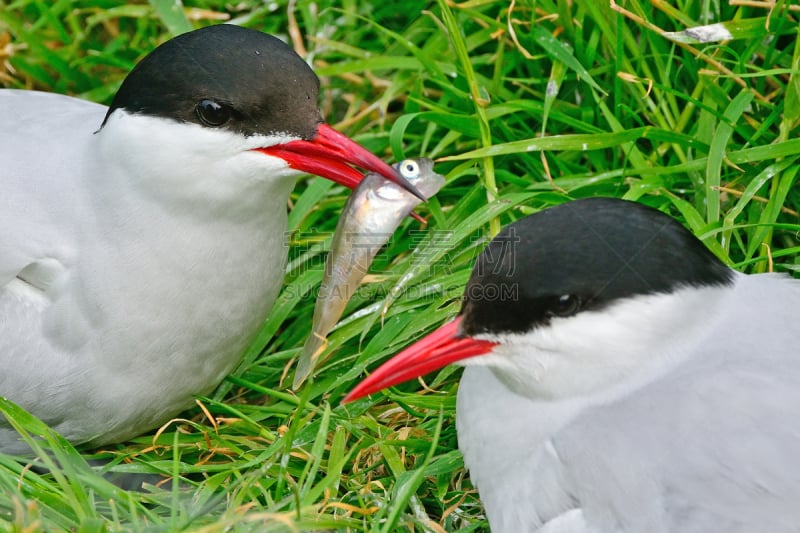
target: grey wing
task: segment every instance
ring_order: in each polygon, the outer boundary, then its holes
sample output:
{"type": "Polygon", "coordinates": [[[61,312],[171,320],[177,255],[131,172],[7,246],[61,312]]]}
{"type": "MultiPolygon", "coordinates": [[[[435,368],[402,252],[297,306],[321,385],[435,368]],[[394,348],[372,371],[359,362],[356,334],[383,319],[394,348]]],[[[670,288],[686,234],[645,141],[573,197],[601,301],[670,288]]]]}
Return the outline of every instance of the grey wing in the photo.
{"type": "MultiPolygon", "coordinates": [[[[93,133],[101,123],[105,110],[102,106],[58,95],[28,91],[0,90],[0,116],[3,122],[0,132],[0,279],[0,381],[0,394],[28,408],[36,407],[42,417],[48,411],[37,408],[41,404],[48,404],[47,395],[54,385],[48,382],[48,374],[57,375],[59,367],[69,363],[60,351],[49,342],[47,331],[47,312],[58,299],[56,286],[67,279],[78,253],[75,217],[89,217],[81,175],[84,157],[93,133]]],[[[0,450],[18,451],[15,433],[0,423],[0,450]]],[[[73,336],[80,335],[77,330],[63,331],[62,337],[73,336]]]]}
{"type": "MultiPolygon", "coordinates": [[[[0,224],[0,288],[15,279],[29,265],[38,261],[52,259],[61,260],[73,252],[69,223],[71,218],[85,209],[79,174],[92,134],[101,123],[105,107],[60,95],[30,91],[0,90],[0,115],[4,120],[0,130],[0,224]]],[[[51,262],[43,272],[28,270],[28,277],[46,275],[55,265],[51,262]]]]}
{"type": "Polygon", "coordinates": [[[671,374],[616,403],[585,412],[556,437],[556,446],[576,490],[588,522],[600,523],[604,530],[698,533],[712,531],[732,533],[800,531],[800,394],[800,355],[795,337],[800,309],[800,285],[795,280],[760,277],[761,285],[742,288],[758,294],[744,294],[740,300],[749,304],[735,309],[720,331],[699,348],[694,359],[671,374]]]}

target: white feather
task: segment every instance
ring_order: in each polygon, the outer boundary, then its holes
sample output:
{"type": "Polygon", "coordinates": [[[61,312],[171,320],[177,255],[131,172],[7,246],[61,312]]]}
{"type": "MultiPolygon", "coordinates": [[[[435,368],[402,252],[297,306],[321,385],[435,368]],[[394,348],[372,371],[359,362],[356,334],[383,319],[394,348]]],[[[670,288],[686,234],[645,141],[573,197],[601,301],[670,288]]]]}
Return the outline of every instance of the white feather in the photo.
{"type": "MultiPolygon", "coordinates": [[[[260,326],[278,293],[286,260],[286,202],[296,174],[281,160],[250,150],[289,138],[244,137],[222,130],[116,111],[98,132],[107,108],[62,96],[26,91],[0,91],[0,114],[16,127],[0,130],[0,159],[3,163],[0,203],[0,380],[0,393],[42,418],[73,442],[99,444],[126,439],[166,420],[190,404],[196,394],[207,393],[230,371],[260,326]]],[[[24,451],[11,431],[0,428],[0,451],[24,451]]]]}
{"type": "Polygon", "coordinates": [[[800,464],[795,451],[800,448],[800,355],[796,338],[800,321],[800,283],[779,275],[736,276],[733,288],[701,289],[686,288],[674,293],[634,298],[605,309],[557,320],[526,335],[495,337],[504,343],[490,355],[473,358],[464,373],[458,396],[457,421],[460,447],[481,496],[494,532],[533,532],[572,510],[579,510],[590,532],[709,532],[796,531],[800,520],[800,464]]]}

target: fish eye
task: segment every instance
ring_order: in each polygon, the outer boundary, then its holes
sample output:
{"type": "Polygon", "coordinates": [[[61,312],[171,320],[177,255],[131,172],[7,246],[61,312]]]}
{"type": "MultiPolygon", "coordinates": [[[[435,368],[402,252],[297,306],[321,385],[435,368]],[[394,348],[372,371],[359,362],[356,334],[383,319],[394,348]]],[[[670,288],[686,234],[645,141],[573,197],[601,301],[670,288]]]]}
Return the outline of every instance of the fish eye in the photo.
{"type": "Polygon", "coordinates": [[[413,179],[418,177],[420,171],[419,164],[415,160],[411,159],[405,159],[398,165],[398,169],[403,177],[407,179],[413,179]]]}
{"type": "Polygon", "coordinates": [[[202,123],[207,126],[213,127],[217,127],[222,125],[230,119],[231,115],[231,110],[230,106],[223,104],[211,99],[201,99],[196,106],[196,112],[202,123]]]}

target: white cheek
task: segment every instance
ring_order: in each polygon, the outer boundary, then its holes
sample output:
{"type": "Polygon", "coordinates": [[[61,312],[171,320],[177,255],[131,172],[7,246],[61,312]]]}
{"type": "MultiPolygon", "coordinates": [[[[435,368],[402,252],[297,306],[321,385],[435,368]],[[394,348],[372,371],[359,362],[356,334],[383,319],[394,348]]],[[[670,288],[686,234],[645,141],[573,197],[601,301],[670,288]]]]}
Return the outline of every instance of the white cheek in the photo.
{"type": "Polygon", "coordinates": [[[564,363],[564,354],[545,350],[538,349],[535,344],[529,343],[530,337],[521,335],[508,335],[494,336],[490,339],[484,339],[499,343],[491,353],[470,358],[459,362],[464,366],[482,366],[490,368],[499,380],[512,391],[524,396],[538,396],[544,392],[544,384],[551,375],[553,369],[564,363]]]}
{"type": "Polygon", "coordinates": [[[229,166],[240,169],[243,174],[248,176],[254,180],[262,180],[268,177],[271,179],[298,175],[298,171],[290,167],[286,161],[280,158],[254,150],[248,150],[234,155],[229,158],[229,166]]]}
{"type": "MultiPolygon", "coordinates": [[[[244,137],[228,130],[211,128],[143,115],[133,115],[117,109],[96,137],[98,153],[108,154],[103,163],[111,172],[120,169],[119,175],[128,180],[125,184],[144,196],[153,195],[154,199],[173,199],[179,201],[210,201],[232,202],[241,201],[242,195],[249,197],[261,190],[270,191],[260,185],[265,181],[298,176],[299,172],[289,167],[283,159],[265,154],[254,149],[290,141],[296,139],[286,135],[244,137]],[[135,176],[136,180],[129,180],[128,176],[135,176]]],[[[98,172],[98,179],[104,179],[105,172],[98,172]]]]}
{"type": "Polygon", "coordinates": [[[541,326],[527,333],[484,335],[475,337],[499,343],[491,353],[464,361],[465,366],[479,365],[489,367],[500,381],[513,391],[529,398],[556,398],[589,394],[619,385],[652,371],[670,366],[686,357],[693,343],[708,333],[708,322],[721,315],[718,310],[730,293],[727,288],[682,289],[672,294],[646,295],[622,301],[597,311],[586,311],[572,317],[554,319],[546,326],[541,326]]]}

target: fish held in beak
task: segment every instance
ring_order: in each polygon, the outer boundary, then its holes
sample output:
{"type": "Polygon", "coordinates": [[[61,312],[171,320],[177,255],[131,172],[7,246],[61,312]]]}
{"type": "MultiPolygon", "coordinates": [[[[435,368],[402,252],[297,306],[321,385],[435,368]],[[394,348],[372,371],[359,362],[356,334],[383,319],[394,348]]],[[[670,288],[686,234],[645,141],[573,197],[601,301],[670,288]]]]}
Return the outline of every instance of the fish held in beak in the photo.
{"type": "MultiPolygon", "coordinates": [[[[366,274],[371,263],[377,253],[389,239],[401,222],[420,203],[419,199],[394,182],[387,181],[378,173],[369,173],[350,196],[337,225],[315,307],[312,329],[299,360],[293,384],[293,388],[298,388],[313,370],[317,360],[327,345],[327,335],[339,320],[348,302],[366,274]]],[[[394,170],[423,194],[426,199],[432,197],[445,184],[445,178],[433,171],[433,162],[427,158],[407,159],[395,165],[394,170]]]]}

